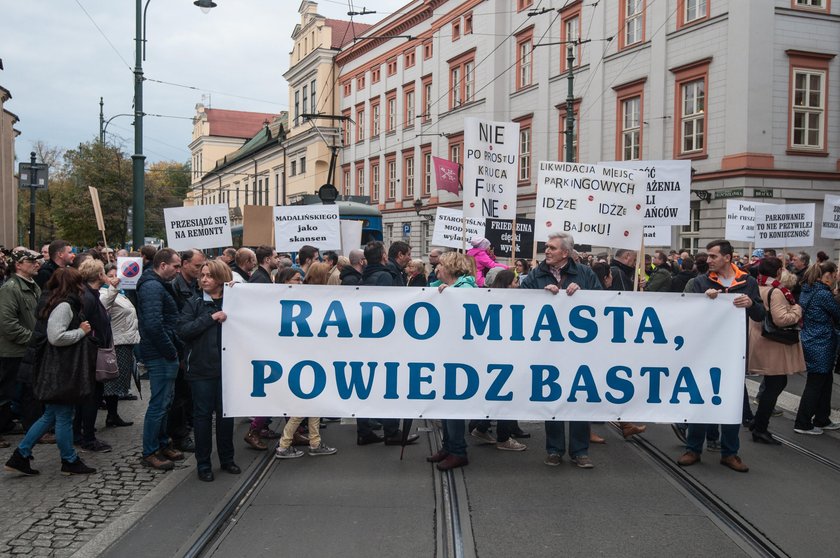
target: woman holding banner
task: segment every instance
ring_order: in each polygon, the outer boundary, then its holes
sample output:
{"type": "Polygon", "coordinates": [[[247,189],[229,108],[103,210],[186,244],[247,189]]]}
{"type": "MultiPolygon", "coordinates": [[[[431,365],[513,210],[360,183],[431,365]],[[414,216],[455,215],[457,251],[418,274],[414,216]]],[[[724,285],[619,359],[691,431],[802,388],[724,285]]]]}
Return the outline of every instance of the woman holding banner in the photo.
{"type": "MultiPolygon", "coordinates": [[[[442,448],[431,456],[427,457],[427,461],[436,464],[438,470],[444,471],[464,466],[469,463],[466,451],[467,446],[465,438],[465,420],[443,419],[443,441],[442,448]]],[[[470,267],[465,255],[455,252],[448,252],[440,256],[437,271],[438,280],[431,285],[438,288],[441,293],[447,288],[476,288],[476,281],[470,274],[470,267]]]]}

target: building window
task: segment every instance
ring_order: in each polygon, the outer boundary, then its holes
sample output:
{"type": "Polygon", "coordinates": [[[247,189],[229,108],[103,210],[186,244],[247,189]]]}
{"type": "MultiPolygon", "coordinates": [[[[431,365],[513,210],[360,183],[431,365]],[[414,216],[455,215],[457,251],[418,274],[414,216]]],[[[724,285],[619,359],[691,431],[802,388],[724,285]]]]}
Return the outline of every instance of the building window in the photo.
{"type": "Polygon", "coordinates": [[[421,150],[423,165],[422,188],[421,195],[424,197],[430,196],[431,192],[432,172],[432,160],[431,147],[430,143],[425,145],[421,146],[421,150]]]}
{"type": "Polygon", "coordinates": [[[422,83],[422,115],[421,115],[423,124],[431,120],[430,114],[432,102],[432,76],[424,76],[422,83]]]}
{"type": "Polygon", "coordinates": [[[529,183],[531,175],[531,122],[530,119],[526,122],[520,122],[519,143],[519,167],[518,178],[519,182],[529,183]]]}
{"type": "Polygon", "coordinates": [[[295,91],[294,99],[294,125],[297,126],[299,122],[300,107],[299,98],[299,91],[295,91]]]}
{"type": "Polygon", "coordinates": [[[532,6],[533,4],[533,0],[516,0],[517,4],[517,11],[521,11],[526,9],[532,6]]]}
{"type": "Polygon", "coordinates": [[[829,4],[830,0],[792,0],[792,8],[803,9],[815,10],[824,11],[829,11],[829,4]]]}
{"type": "Polygon", "coordinates": [[[682,99],[682,113],[680,121],[681,149],[681,155],[704,150],[705,111],[705,79],[699,79],[681,85],[680,92],[682,99]]]}
{"type": "Polygon", "coordinates": [[[356,164],[356,195],[365,195],[365,173],[364,162],[360,162],[356,164]]]}
{"type": "Polygon", "coordinates": [[[409,68],[414,66],[415,64],[415,58],[416,54],[414,50],[411,51],[405,54],[404,64],[404,68],[409,68]]]}
{"type": "Polygon", "coordinates": [[[582,62],[582,47],[579,41],[581,37],[581,17],[582,3],[575,3],[573,6],[566,9],[561,12],[561,35],[560,40],[561,44],[560,55],[560,69],[562,73],[568,70],[568,55],[570,46],[574,48],[574,67],[576,68],[580,66],[582,62]]]}
{"type": "Polygon", "coordinates": [[[371,129],[371,137],[375,137],[379,135],[380,131],[381,110],[380,107],[379,96],[375,100],[371,100],[371,121],[370,125],[371,129]]]}
{"type": "Polygon", "coordinates": [[[404,154],[403,165],[403,180],[404,186],[403,199],[411,199],[414,197],[415,185],[415,165],[414,150],[412,149],[406,154],[404,154]]]}
{"type": "Polygon", "coordinates": [[[386,132],[393,132],[396,128],[397,116],[396,95],[396,91],[392,90],[386,94],[386,132]]]}
{"type": "Polygon", "coordinates": [[[678,5],[677,30],[687,25],[708,19],[709,15],[708,10],[708,0],[678,0],[678,5]]]}
{"type": "Polygon", "coordinates": [[[814,154],[823,155],[827,154],[827,115],[826,90],[829,79],[829,64],[834,57],[833,54],[812,53],[792,50],[787,50],[790,66],[789,119],[788,150],[794,154],[814,154]]]}
{"type": "MultiPolygon", "coordinates": [[[[292,160],[291,165],[290,172],[290,176],[296,176],[297,174],[297,162],[292,160]]],[[[246,187],[246,194],[247,192],[247,185],[246,187]]]]}
{"type": "Polygon", "coordinates": [[[644,118],[643,111],[644,89],[646,77],[639,80],[615,87],[616,95],[616,160],[638,160],[642,158],[643,148],[643,124],[644,118]]]}
{"type": "Polygon", "coordinates": [[[396,74],[397,72],[397,62],[396,58],[387,61],[387,76],[392,76],[396,74]]]}
{"type": "Polygon", "coordinates": [[[433,54],[433,44],[431,40],[429,40],[423,43],[424,60],[432,59],[433,54]]]}
{"type": "Polygon", "coordinates": [[[464,16],[464,35],[473,34],[472,19],[472,13],[469,13],[464,16]]]}
{"type": "Polygon", "coordinates": [[[462,155],[463,151],[463,143],[464,139],[463,132],[456,134],[449,137],[449,161],[463,165],[462,155]]]}
{"type": "Polygon", "coordinates": [[[531,86],[533,79],[533,27],[517,35],[516,42],[517,53],[516,64],[516,90],[531,86]]]}
{"type": "Polygon", "coordinates": [[[305,156],[300,158],[300,172],[301,174],[305,174],[306,172],[306,158],[305,156]]]}
{"type": "Polygon", "coordinates": [[[342,166],[342,193],[345,197],[350,195],[350,170],[349,165],[342,166]]]}
{"type": "Polygon", "coordinates": [[[343,96],[347,97],[351,95],[352,89],[352,85],[351,81],[347,80],[343,85],[343,96]]]}
{"type": "Polygon", "coordinates": [[[313,115],[317,113],[316,98],[316,80],[313,79],[310,83],[310,91],[311,107],[310,111],[313,115]]]}
{"type": "Polygon", "coordinates": [[[620,15],[621,27],[619,39],[619,48],[624,48],[642,42],[644,38],[645,0],[621,0],[620,7],[620,15]]]}
{"type": "Polygon", "coordinates": [[[404,116],[404,127],[413,127],[415,123],[415,95],[414,84],[404,87],[404,104],[403,108],[404,116]]]}
{"type": "Polygon", "coordinates": [[[680,243],[680,249],[689,251],[691,254],[695,254],[699,251],[700,223],[700,200],[690,202],[689,224],[681,226],[680,243]]]}
{"type": "Polygon", "coordinates": [[[381,68],[379,67],[375,67],[377,68],[371,70],[372,83],[377,83],[380,81],[381,77],[381,68]]]}
{"type": "Polygon", "coordinates": [[[302,102],[301,106],[302,108],[302,112],[306,112],[308,108],[308,87],[309,86],[305,85],[302,88],[302,102]]]}
{"type": "Polygon", "coordinates": [[[475,89],[474,79],[475,57],[475,49],[450,61],[449,84],[449,108],[452,109],[472,101],[475,89]]]}
{"type": "Polygon", "coordinates": [[[374,160],[372,159],[370,162],[371,178],[371,198],[373,202],[378,202],[380,195],[380,165],[378,159],[374,160]]]}
{"type": "Polygon", "coordinates": [[[452,24],[452,42],[456,41],[460,38],[461,32],[461,24],[460,19],[456,19],[452,24]]]}
{"type": "Polygon", "coordinates": [[[396,160],[394,155],[386,156],[387,188],[386,196],[387,200],[393,200],[396,198],[397,184],[397,169],[396,160]]]}
{"type": "Polygon", "coordinates": [[[351,113],[349,109],[342,112],[342,116],[344,117],[342,121],[342,137],[343,145],[346,146],[350,144],[350,135],[351,117],[351,113]]]}
{"type": "Polygon", "coordinates": [[[365,87],[365,77],[366,76],[362,75],[357,77],[356,81],[356,85],[357,91],[362,91],[365,87]]]}
{"type": "Polygon", "coordinates": [[[365,115],[364,104],[361,104],[356,107],[356,126],[357,134],[356,141],[363,141],[365,138],[365,115]]]}

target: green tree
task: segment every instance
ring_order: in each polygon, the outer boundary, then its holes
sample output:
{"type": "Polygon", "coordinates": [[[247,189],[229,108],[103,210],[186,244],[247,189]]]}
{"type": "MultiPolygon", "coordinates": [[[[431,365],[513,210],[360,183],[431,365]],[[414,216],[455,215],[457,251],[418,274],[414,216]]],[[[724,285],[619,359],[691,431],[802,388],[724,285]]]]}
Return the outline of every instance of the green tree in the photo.
{"type": "MultiPolygon", "coordinates": [[[[53,200],[54,192],[59,189],[66,178],[64,170],[63,159],[64,152],[61,148],[51,146],[41,141],[37,141],[32,148],[36,155],[36,162],[47,164],[49,176],[48,189],[36,189],[35,249],[38,250],[42,244],[47,243],[56,238],[56,226],[52,216],[53,200]]],[[[25,246],[29,246],[30,191],[25,188],[21,188],[18,193],[18,227],[21,244],[25,246]]]]}
{"type": "Polygon", "coordinates": [[[151,237],[166,238],[163,209],[171,207],[181,207],[190,187],[190,164],[165,161],[150,164],[146,173],[145,188],[145,235],[151,237]]]}

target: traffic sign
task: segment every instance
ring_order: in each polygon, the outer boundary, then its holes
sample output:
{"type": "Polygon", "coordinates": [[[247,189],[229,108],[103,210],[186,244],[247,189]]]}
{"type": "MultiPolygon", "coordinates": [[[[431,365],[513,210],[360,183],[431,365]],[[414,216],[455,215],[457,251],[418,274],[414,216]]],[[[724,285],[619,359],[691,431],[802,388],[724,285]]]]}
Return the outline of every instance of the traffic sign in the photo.
{"type": "Polygon", "coordinates": [[[19,179],[21,188],[29,188],[31,187],[44,189],[48,187],[48,165],[41,163],[34,164],[21,162],[19,165],[19,179]]]}

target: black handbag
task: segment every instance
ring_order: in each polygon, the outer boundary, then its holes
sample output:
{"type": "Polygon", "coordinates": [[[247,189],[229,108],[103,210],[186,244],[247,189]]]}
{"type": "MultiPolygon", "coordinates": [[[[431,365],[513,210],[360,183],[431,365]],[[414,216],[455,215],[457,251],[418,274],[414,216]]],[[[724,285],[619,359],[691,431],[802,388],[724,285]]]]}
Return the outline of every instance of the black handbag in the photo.
{"type": "MultiPolygon", "coordinates": [[[[76,404],[91,396],[95,389],[97,346],[90,336],[86,336],[75,344],[61,347],[46,343],[34,369],[32,389],[36,398],[44,403],[76,404]]],[[[74,317],[68,329],[77,329],[83,320],[81,313],[74,308],[74,317]]]]}
{"type": "MultiPolygon", "coordinates": [[[[770,309],[768,308],[762,326],[762,336],[768,340],[788,345],[794,345],[800,342],[800,327],[796,325],[781,328],[777,327],[773,321],[770,309]]],[[[772,294],[776,287],[771,287],[768,296],[768,306],[770,305],[772,294]]]]}

